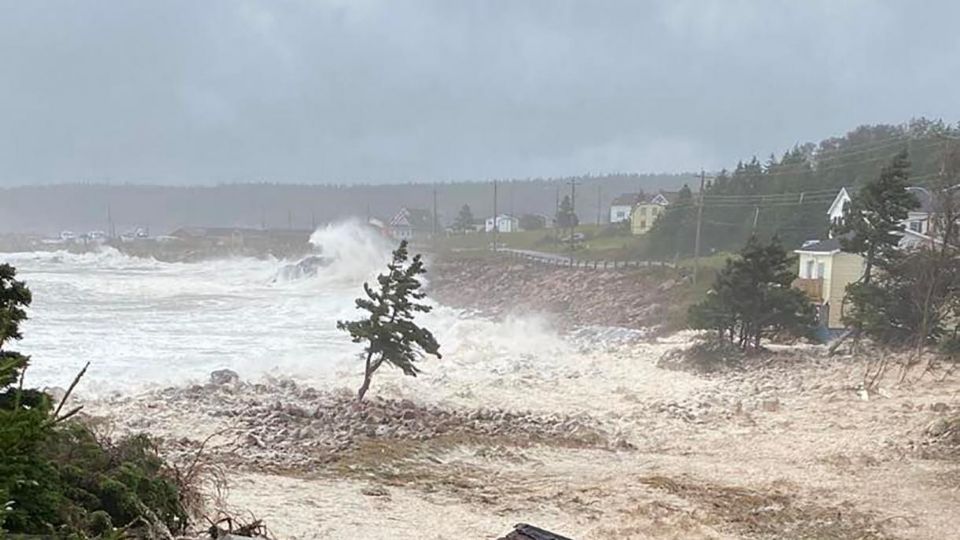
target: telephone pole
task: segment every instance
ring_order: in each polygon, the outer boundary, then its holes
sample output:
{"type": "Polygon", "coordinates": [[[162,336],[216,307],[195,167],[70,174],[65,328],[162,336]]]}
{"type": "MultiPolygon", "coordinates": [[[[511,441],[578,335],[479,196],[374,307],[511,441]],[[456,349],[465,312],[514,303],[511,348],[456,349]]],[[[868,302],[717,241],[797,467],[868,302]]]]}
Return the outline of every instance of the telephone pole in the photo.
{"type": "Polygon", "coordinates": [[[598,229],[601,225],[602,205],[602,185],[598,183],[597,190],[597,223],[598,229]]]}
{"type": "Polygon", "coordinates": [[[703,215],[705,181],[706,179],[705,171],[701,168],[700,179],[700,187],[698,195],[696,227],[694,253],[694,261],[693,284],[696,285],[699,271],[699,259],[701,239],[702,213],[703,215]]]}
{"type": "Polygon", "coordinates": [[[580,184],[574,177],[569,182],[571,189],[571,216],[569,217],[570,221],[570,240],[571,260],[573,256],[573,251],[575,243],[574,239],[577,220],[575,208],[576,192],[576,186],[580,184]]]}
{"type": "Polygon", "coordinates": [[[438,234],[438,219],[437,210],[438,206],[437,201],[437,191],[436,184],[434,184],[433,189],[433,235],[435,240],[438,234]]]}
{"type": "Polygon", "coordinates": [[[498,197],[497,192],[497,181],[495,178],[493,181],[493,225],[492,229],[493,235],[493,250],[496,252],[498,249],[497,243],[498,235],[498,218],[497,214],[498,210],[497,205],[497,201],[498,197]]]}

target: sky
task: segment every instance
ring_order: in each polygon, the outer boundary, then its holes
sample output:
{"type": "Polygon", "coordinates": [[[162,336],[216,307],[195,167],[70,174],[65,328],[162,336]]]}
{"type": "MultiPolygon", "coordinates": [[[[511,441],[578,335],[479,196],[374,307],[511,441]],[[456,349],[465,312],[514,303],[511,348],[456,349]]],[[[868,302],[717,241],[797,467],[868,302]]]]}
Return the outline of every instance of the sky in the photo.
{"type": "Polygon", "coordinates": [[[42,1],[0,0],[0,186],[71,182],[202,184],[230,182],[378,183],[542,177],[619,172],[675,172],[728,167],[740,159],[782,152],[794,144],[841,134],[863,123],[900,123],[919,116],[960,121],[957,84],[960,73],[960,2],[951,1],[597,0],[409,0],[154,0],[42,1]]]}

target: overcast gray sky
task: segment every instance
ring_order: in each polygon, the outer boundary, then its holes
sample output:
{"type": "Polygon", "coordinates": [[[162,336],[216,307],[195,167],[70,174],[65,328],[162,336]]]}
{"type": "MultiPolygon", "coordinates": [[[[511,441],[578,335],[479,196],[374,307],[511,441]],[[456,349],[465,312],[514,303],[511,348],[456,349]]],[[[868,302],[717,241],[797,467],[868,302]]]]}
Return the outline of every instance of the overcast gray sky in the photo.
{"type": "Polygon", "coordinates": [[[331,0],[327,1],[99,0],[93,2],[2,0],[0,20],[0,185],[82,181],[196,183],[267,180],[293,182],[384,182],[568,175],[581,173],[682,171],[729,166],[739,158],[782,151],[793,144],[841,133],[862,123],[901,122],[920,115],[960,120],[960,2],[839,0],[809,1],[666,0],[662,1],[471,1],[331,0]]]}

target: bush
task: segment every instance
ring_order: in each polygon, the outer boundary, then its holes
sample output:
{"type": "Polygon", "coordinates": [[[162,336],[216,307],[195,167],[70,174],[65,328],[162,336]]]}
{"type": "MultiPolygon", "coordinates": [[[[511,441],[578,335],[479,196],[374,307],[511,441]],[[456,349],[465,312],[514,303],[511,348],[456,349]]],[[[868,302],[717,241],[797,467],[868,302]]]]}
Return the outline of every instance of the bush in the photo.
{"type": "Polygon", "coordinates": [[[176,533],[184,532],[188,520],[176,476],[157,454],[153,441],[142,435],[126,438],[114,444],[99,440],[87,426],[71,418],[79,409],[60,415],[60,406],[54,409],[49,396],[39,391],[19,387],[29,359],[15,352],[1,349],[6,342],[20,340],[19,325],[26,317],[25,309],[32,298],[25,285],[15,279],[15,270],[8,265],[0,265],[0,505],[0,536],[9,533],[65,538],[116,537],[128,532],[143,537],[157,536],[158,531],[176,533]]]}
{"type": "Polygon", "coordinates": [[[658,361],[657,366],[666,369],[702,374],[719,372],[725,370],[739,367],[746,354],[735,344],[727,340],[706,339],[697,341],[687,348],[667,352],[658,361]]]}

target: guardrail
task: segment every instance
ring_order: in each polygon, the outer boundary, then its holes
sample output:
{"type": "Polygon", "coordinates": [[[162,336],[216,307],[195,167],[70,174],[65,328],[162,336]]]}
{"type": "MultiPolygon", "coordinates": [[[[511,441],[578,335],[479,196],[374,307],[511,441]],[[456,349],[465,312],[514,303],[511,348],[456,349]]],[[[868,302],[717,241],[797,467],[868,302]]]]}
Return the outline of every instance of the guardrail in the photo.
{"type": "Polygon", "coordinates": [[[655,267],[675,268],[675,264],[670,262],[651,260],[615,260],[577,259],[571,256],[528,250],[522,250],[502,248],[497,251],[512,257],[524,260],[552,266],[600,270],[655,267]]]}

